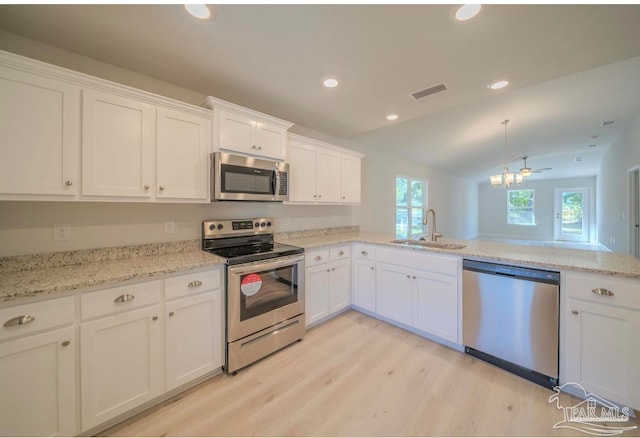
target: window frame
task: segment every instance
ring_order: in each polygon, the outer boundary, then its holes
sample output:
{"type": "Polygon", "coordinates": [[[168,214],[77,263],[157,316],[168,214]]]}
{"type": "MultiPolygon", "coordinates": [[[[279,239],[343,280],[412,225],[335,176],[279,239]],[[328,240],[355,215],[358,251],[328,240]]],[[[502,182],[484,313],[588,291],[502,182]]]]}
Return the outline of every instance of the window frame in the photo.
{"type": "Polygon", "coordinates": [[[535,203],[535,189],[530,188],[528,189],[509,189],[506,191],[507,215],[507,225],[524,226],[536,226],[535,203]],[[510,200],[510,192],[531,192],[531,207],[512,207],[510,200]],[[519,209],[523,209],[526,208],[530,208],[531,212],[532,222],[530,223],[515,222],[511,221],[511,216],[512,210],[519,209]]]}
{"type": "Polygon", "coordinates": [[[394,182],[397,190],[398,179],[403,179],[407,181],[407,206],[398,204],[397,191],[395,197],[395,234],[396,238],[410,238],[417,234],[423,234],[425,229],[421,219],[420,224],[420,232],[416,233],[411,231],[414,227],[412,221],[412,209],[419,208],[422,210],[422,215],[424,215],[424,211],[428,208],[428,181],[424,179],[415,178],[404,175],[397,175],[394,182]],[[412,185],[416,182],[422,183],[422,205],[418,206],[414,206],[412,203],[412,185]],[[398,228],[398,209],[407,209],[407,225],[406,236],[399,233],[398,228]]]}

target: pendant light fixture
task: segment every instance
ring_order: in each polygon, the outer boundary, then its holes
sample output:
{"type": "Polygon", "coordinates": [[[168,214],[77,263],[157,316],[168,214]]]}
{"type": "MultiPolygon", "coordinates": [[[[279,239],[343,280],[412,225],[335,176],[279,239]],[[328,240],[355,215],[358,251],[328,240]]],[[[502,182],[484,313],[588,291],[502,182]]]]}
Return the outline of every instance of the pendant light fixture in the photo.
{"type": "Polygon", "coordinates": [[[490,176],[490,181],[492,186],[498,188],[508,188],[514,184],[518,185],[522,183],[523,179],[523,175],[520,173],[514,173],[509,171],[507,163],[507,125],[510,120],[507,119],[500,123],[504,125],[505,150],[504,153],[504,165],[503,172],[500,174],[490,176]]]}

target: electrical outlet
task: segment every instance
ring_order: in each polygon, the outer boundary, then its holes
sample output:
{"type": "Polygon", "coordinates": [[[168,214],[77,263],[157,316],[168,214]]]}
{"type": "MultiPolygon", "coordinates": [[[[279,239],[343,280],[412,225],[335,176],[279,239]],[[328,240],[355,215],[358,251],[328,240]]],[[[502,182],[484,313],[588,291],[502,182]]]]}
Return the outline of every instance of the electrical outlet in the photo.
{"type": "Polygon", "coordinates": [[[70,240],[70,236],[71,232],[70,224],[54,224],[53,229],[53,236],[54,240],[59,241],[65,241],[70,240]]]}
{"type": "Polygon", "coordinates": [[[171,234],[175,233],[175,222],[173,221],[165,221],[165,233],[167,234],[171,234]]]}

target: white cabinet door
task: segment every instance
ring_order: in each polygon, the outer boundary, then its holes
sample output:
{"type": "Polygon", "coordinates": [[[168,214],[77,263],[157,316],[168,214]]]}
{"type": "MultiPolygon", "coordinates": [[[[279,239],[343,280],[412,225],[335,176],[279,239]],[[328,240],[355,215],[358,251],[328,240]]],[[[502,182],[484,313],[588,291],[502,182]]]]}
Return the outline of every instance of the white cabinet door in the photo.
{"type": "Polygon", "coordinates": [[[377,313],[393,320],[404,324],[411,325],[413,316],[413,282],[411,272],[405,268],[393,265],[382,263],[378,263],[377,270],[377,301],[376,305],[377,313]]]}
{"type": "Polygon", "coordinates": [[[342,191],[341,202],[352,203],[361,203],[361,159],[362,158],[346,154],[341,154],[341,189],[342,191]]]}
{"type": "Polygon", "coordinates": [[[565,382],[573,382],[581,384],[587,391],[636,409],[640,409],[640,340],[640,312],[602,305],[569,298],[566,307],[566,338],[563,344],[566,375],[564,376],[565,382]]]}
{"type": "Polygon", "coordinates": [[[136,100],[88,89],[83,91],[82,128],[82,196],[110,196],[149,199],[153,193],[155,163],[156,127],[156,107],[136,100]]]}
{"type": "Polygon", "coordinates": [[[355,258],[353,264],[353,278],[352,299],[353,305],[372,312],[376,312],[376,279],[375,262],[370,260],[364,260],[355,258]]]}
{"type": "Polygon", "coordinates": [[[166,331],[166,343],[167,369],[166,382],[167,390],[171,390],[211,371],[222,366],[222,292],[219,290],[167,303],[165,307],[167,316],[166,331]]]}
{"type": "Polygon", "coordinates": [[[306,327],[329,316],[330,312],[330,269],[328,264],[305,269],[305,305],[306,327]]]}
{"type": "Polygon", "coordinates": [[[149,307],[81,324],[81,384],[82,406],[82,430],[86,430],[125,412],[163,393],[162,337],[162,324],[160,318],[160,305],[149,307]]]}
{"type": "Polygon", "coordinates": [[[244,115],[232,113],[225,111],[219,111],[220,148],[243,153],[253,153],[257,152],[257,148],[255,134],[255,128],[256,122],[251,118],[244,115]]]}
{"type": "Polygon", "coordinates": [[[0,403],[0,434],[7,436],[72,436],[76,434],[75,350],[74,329],[70,327],[0,344],[0,392],[2,396],[0,403]]]}
{"type": "Polygon", "coordinates": [[[288,151],[288,161],[290,165],[289,185],[290,191],[289,201],[294,202],[313,202],[317,201],[317,176],[316,147],[297,142],[295,143],[290,143],[288,151]]]}
{"type": "Polygon", "coordinates": [[[447,276],[424,271],[415,271],[416,302],[414,312],[414,327],[426,332],[457,344],[458,332],[458,296],[457,277],[447,276]]]}
{"type": "Polygon", "coordinates": [[[194,115],[158,107],[157,112],[157,199],[179,199],[201,201],[206,201],[208,197],[207,175],[208,171],[208,159],[210,148],[210,120],[194,115]]]}
{"type": "Polygon", "coordinates": [[[78,174],[77,165],[79,154],[80,128],[80,92],[78,87],[59,81],[10,69],[5,67],[0,67],[0,145],[0,194],[61,195],[76,195],[78,191],[78,174]]]}
{"type": "Polygon", "coordinates": [[[330,282],[331,301],[330,306],[330,313],[333,314],[351,306],[351,273],[350,260],[346,259],[341,261],[331,263],[330,282]]]}
{"type": "Polygon", "coordinates": [[[340,153],[331,149],[318,148],[317,153],[317,202],[325,202],[338,203],[341,198],[340,160],[340,153]]]}
{"type": "Polygon", "coordinates": [[[281,127],[262,122],[256,122],[256,141],[258,148],[258,152],[252,152],[272,158],[281,160],[285,159],[287,136],[287,130],[281,127]]]}

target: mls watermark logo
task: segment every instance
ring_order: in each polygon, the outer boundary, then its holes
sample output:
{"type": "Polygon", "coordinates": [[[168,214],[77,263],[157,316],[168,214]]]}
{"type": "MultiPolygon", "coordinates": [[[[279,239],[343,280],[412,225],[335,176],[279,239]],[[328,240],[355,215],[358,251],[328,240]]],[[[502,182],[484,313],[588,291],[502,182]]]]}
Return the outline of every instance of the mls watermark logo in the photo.
{"type": "Polygon", "coordinates": [[[567,428],[593,435],[602,436],[614,436],[630,430],[636,429],[638,426],[625,426],[622,424],[629,421],[630,407],[620,407],[601,397],[595,394],[587,392],[580,384],[574,383],[566,383],[561,386],[556,386],[554,389],[555,393],[548,399],[549,403],[555,402],[558,409],[563,411],[564,419],[553,425],[553,429],[567,428]],[[566,390],[565,388],[572,388],[571,393],[579,393],[584,396],[584,400],[573,406],[562,406],[559,397],[561,391],[566,390]],[[610,425],[613,423],[618,423],[618,425],[610,425]]]}

